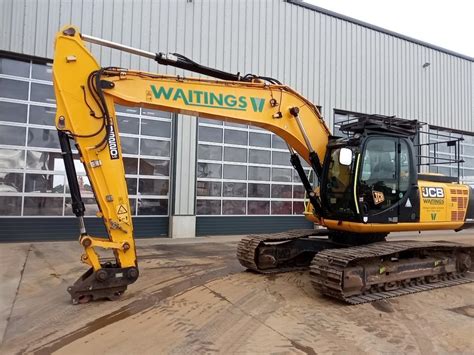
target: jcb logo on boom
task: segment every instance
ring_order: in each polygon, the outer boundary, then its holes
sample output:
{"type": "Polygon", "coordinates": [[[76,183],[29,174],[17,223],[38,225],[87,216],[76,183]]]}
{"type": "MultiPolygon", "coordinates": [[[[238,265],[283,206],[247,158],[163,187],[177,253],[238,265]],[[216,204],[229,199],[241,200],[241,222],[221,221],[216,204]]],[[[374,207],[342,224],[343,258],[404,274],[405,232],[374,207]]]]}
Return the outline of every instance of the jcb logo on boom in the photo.
{"type": "Polygon", "coordinates": [[[423,187],[422,190],[422,196],[425,198],[444,198],[444,189],[441,187],[423,187]]]}

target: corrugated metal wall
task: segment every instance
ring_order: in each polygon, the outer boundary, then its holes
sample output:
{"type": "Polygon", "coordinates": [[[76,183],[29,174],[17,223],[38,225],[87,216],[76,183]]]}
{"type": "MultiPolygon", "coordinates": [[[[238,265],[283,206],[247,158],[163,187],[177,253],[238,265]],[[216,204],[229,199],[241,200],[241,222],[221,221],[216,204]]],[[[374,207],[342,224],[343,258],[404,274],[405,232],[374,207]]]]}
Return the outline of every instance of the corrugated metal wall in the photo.
{"type": "MultiPolygon", "coordinates": [[[[203,64],[230,71],[251,72],[274,77],[293,87],[322,107],[325,117],[331,117],[334,108],[367,113],[377,113],[417,119],[436,125],[474,132],[473,114],[474,108],[474,62],[461,58],[281,0],[160,0],[118,0],[112,1],[100,0],[0,0],[0,49],[52,58],[54,33],[64,24],[72,23],[81,27],[81,32],[151,51],[180,52],[203,64]],[[425,62],[430,62],[430,67],[422,68],[425,62]]],[[[174,69],[159,67],[150,61],[109,49],[93,46],[93,51],[104,65],[117,65],[151,71],[175,73],[174,69]]]]}
{"type": "MultiPolygon", "coordinates": [[[[230,71],[252,72],[275,77],[295,88],[316,103],[322,106],[326,117],[332,117],[333,108],[368,113],[377,113],[419,119],[432,124],[474,132],[473,114],[474,108],[474,62],[458,57],[280,0],[194,0],[190,2],[183,0],[94,1],[90,0],[0,0],[0,49],[43,57],[52,57],[54,33],[64,24],[72,23],[80,26],[82,32],[147,50],[180,52],[204,64],[230,71]],[[425,62],[430,62],[430,67],[422,68],[425,62]]],[[[151,71],[175,73],[174,69],[159,67],[150,61],[109,49],[93,46],[93,51],[100,59],[103,65],[117,65],[151,71]]]]}

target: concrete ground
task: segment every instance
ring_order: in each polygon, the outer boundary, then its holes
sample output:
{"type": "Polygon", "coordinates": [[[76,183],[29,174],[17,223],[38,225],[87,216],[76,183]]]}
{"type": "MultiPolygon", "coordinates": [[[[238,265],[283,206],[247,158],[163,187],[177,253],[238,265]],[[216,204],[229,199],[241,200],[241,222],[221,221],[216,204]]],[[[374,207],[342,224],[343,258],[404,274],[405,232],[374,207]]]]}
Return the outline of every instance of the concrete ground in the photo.
{"type": "MultiPolygon", "coordinates": [[[[118,301],[95,302],[73,306],[65,289],[87,268],[78,261],[82,248],[75,242],[0,244],[0,321],[1,353],[74,354],[222,353],[298,353],[305,354],[328,353],[470,353],[474,351],[474,283],[405,296],[371,304],[348,306],[322,296],[312,289],[306,271],[267,276],[246,272],[235,259],[235,248],[239,237],[214,237],[188,240],[137,240],[141,276],[118,301]]],[[[438,233],[423,234],[401,234],[391,239],[453,240],[474,244],[474,232],[438,233]]]]}

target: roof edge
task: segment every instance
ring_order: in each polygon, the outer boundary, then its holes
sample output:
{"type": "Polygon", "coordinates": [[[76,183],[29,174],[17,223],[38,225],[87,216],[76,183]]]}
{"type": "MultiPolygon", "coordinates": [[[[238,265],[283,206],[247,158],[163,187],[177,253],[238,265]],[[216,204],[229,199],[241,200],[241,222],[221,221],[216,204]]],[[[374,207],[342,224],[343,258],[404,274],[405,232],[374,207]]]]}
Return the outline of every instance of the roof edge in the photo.
{"type": "Polygon", "coordinates": [[[426,47],[469,61],[474,62],[474,58],[460,53],[443,48],[405,35],[374,25],[368,23],[351,17],[322,8],[318,6],[307,3],[302,0],[284,0],[284,1],[294,5],[309,9],[320,13],[359,25],[366,28],[380,32],[426,47]]]}
{"type": "Polygon", "coordinates": [[[23,61],[32,61],[32,62],[40,64],[53,63],[53,59],[40,57],[23,53],[20,53],[2,50],[0,48],[0,57],[8,58],[23,61]]]}

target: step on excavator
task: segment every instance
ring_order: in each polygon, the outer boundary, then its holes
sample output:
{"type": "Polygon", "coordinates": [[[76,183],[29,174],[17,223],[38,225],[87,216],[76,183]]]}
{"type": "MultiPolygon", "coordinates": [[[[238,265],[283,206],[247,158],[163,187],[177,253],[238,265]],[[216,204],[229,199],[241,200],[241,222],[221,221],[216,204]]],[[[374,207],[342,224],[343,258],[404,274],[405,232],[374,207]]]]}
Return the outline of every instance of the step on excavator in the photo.
{"type": "Polygon", "coordinates": [[[459,230],[474,226],[474,196],[472,188],[445,176],[418,173],[414,140],[419,125],[417,121],[368,114],[342,127],[347,137],[333,136],[316,106],[297,92],[273,78],[251,74],[230,73],[201,65],[178,53],[152,53],[80,33],[77,27],[64,26],[55,39],[53,74],[54,88],[57,101],[56,125],[71,195],[73,212],[79,221],[79,240],[84,249],[81,260],[91,267],[68,290],[75,304],[103,298],[112,300],[120,297],[139,276],[132,221],[125,177],[118,124],[113,105],[136,106],[242,124],[249,124],[275,133],[287,143],[290,160],[304,187],[308,201],[305,212],[305,217],[319,226],[313,230],[294,230],[282,233],[249,235],[238,243],[237,256],[243,266],[260,274],[309,269],[311,283],[323,294],[350,304],[356,304],[470,282],[474,247],[451,242],[385,241],[390,232],[409,231],[459,230]],[[203,75],[210,79],[157,74],[115,67],[101,67],[86,46],[86,42],[109,47],[154,60],[159,63],[203,75]],[[84,222],[84,207],[76,175],[71,140],[74,142],[91,184],[108,236],[107,238],[88,235],[84,222]],[[115,262],[104,262],[95,251],[99,248],[113,251],[115,262]],[[301,159],[309,165],[316,179],[310,179],[306,174],[301,159]]]}

